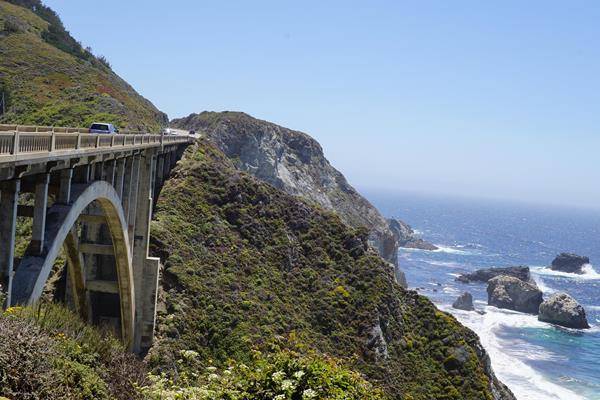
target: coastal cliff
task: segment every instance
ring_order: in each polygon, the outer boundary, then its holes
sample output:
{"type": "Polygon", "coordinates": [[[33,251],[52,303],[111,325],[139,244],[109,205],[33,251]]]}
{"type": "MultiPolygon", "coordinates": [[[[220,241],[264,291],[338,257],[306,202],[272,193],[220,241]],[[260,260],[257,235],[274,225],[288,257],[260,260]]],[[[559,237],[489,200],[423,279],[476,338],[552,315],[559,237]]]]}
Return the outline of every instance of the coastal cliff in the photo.
{"type": "Polygon", "coordinates": [[[399,236],[390,228],[390,224],[374,206],[351,186],[343,175],[330,164],[318,142],[305,133],[285,128],[272,123],[254,118],[244,113],[236,112],[203,112],[180,119],[172,120],[171,125],[177,128],[193,130],[204,135],[232,160],[238,169],[250,173],[259,179],[289,194],[300,196],[313,202],[325,209],[337,212],[344,222],[354,227],[366,227],[369,231],[369,242],[385,260],[396,266],[396,271],[399,281],[405,285],[405,277],[398,267],[397,253],[399,246],[399,236]]]}
{"type": "Polygon", "coordinates": [[[248,174],[207,139],[203,139],[188,150],[163,189],[153,223],[153,255],[161,257],[164,264],[158,338],[147,359],[154,370],[172,376],[179,373],[177,355],[189,351],[197,354],[202,363],[210,362],[219,369],[232,360],[249,364],[254,353],[267,354],[273,351],[273,339],[277,349],[292,347],[338,359],[341,364],[358,371],[391,399],[513,399],[512,394],[495,377],[489,366],[489,360],[476,335],[448,314],[441,312],[426,298],[397,284],[388,263],[370,249],[367,229],[349,227],[340,216],[299,197],[290,195],[248,174]]]}

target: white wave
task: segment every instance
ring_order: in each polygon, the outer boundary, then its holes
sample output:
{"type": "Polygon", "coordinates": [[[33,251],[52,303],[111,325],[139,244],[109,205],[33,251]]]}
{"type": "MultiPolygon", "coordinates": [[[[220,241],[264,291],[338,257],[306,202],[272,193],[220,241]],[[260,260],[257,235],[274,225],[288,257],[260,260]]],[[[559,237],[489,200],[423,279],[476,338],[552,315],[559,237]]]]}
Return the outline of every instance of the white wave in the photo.
{"type": "Polygon", "coordinates": [[[600,273],[596,272],[591,264],[585,264],[582,268],[583,274],[569,273],[560,271],[556,271],[546,267],[532,267],[531,270],[533,272],[541,275],[556,276],[570,278],[576,280],[600,280],[600,273]]]}
{"type": "Polygon", "coordinates": [[[459,290],[453,287],[451,287],[447,286],[442,289],[442,292],[448,294],[456,294],[460,292],[459,290]]]}
{"type": "Polygon", "coordinates": [[[455,268],[462,267],[460,264],[453,262],[438,261],[432,260],[421,260],[431,265],[432,265],[455,268]]]}
{"type": "Polygon", "coordinates": [[[457,246],[451,247],[438,244],[434,245],[439,248],[433,252],[440,252],[452,254],[465,255],[470,255],[473,254],[469,252],[464,250],[460,250],[461,246],[457,246]]]}
{"type": "Polygon", "coordinates": [[[544,293],[547,294],[551,294],[556,293],[556,290],[546,285],[543,279],[538,275],[533,274],[532,277],[535,282],[540,290],[544,293]]]}
{"type": "Polygon", "coordinates": [[[546,328],[550,329],[550,325],[539,321],[534,316],[487,306],[484,315],[452,309],[448,305],[439,307],[455,315],[459,321],[476,332],[479,336],[482,344],[489,354],[493,368],[498,378],[508,386],[519,400],[585,400],[581,396],[549,380],[521,360],[527,359],[532,360],[561,360],[557,355],[547,351],[540,347],[517,342],[500,339],[497,334],[504,326],[546,328]]]}

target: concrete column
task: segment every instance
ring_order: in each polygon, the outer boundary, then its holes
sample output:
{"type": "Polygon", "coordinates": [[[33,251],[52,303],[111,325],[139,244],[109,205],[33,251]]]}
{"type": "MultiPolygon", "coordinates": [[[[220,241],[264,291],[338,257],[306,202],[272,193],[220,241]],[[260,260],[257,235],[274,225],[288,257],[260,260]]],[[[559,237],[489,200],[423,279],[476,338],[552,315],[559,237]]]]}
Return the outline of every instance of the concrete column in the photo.
{"type": "Polygon", "coordinates": [[[73,169],[66,169],[60,171],[60,182],[59,189],[58,202],[62,204],[69,204],[70,202],[71,190],[71,186],[73,174],[73,169]]]}
{"type": "Polygon", "coordinates": [[[147,272],[148,266],[147,260],[148,256],[150,224],[152,201],[153,176],[156,169],[155,165],[156,163],[155,158],[149,150],[142,157],[139,170],[138,196],[137,200],[136,215],[134,231],[133,262],[133,268],[135,291],[136,313],[135,318],[134,351],[140,351],[141,347],[143,326],[148,313],[143,311],[146,307],[148,298],[147,293],[148,288],[144,288],[144,276],[147,272]]]}
{"type": "Polygon", "coordinates": [[[115,164],[116,160],[109,160],[104,162],[104,169],[101,180],[104,180],[112,185],[114,185],[115,179],[115,164]]]}
{"type": "Polygon", "coordinates": [[[104,163],[102,162],[97,162],[93,164],[93,169],[92,180],[102,180],[104,167],[104,163]]]}
{"type": "Polygon", "coordinates": [[[153,196],[156,201],[156,197],[157,198],[164,179],[164,162],[165,158],[164,154],[159,154],[158,157],[157,155],[158,159],[156,170],[156,178],[154,196],[153,196]]]}
{"type": "Polygon", "coordinates": [[[170,168],[173,169],[175,167],[177,160],[177,149],[174,149],[171,153],[171,164],[170,168]]]}
{"type": "Polygon", "coordinates": [[[87,183],[89,182],[91,178],[92,168],[92,164],[87,164],[75,168],[73,178],[76,183],[87,183]]]}
{"type": "Polygon", "coordinates": [[[46,220],[48,196],[48,190],[50,174],[46,173],[41,175],[35,185],[35,198],[33,219],[31,249],[34,254],[41,254],[43,250],[46,220]]]}
{"type": "Polygon", "coordinates": [[[116,167],[114,183],[114,186],[119,198],[123,199],[123,187],[124,183],[125,165],[125,158],[120,158],[114,161],[116,167]]]}
{"type": "Polygon", "coordinates": [[[123,166],[124,172],[123,183],[122,204],[126,220],[128,221],[129,200],[131,195],[131,187],[133,171],[133,156],[125,157],[123,166]]]}
{"type": "Polygon", "coordinates": [[[132,177],[128,213],[128,231],[130,242],[130,246],[133,250],[134,240],[134,229],[136,224],[137,204],[139,196],[139,185],[140,173],[141,157],[140,153],[133,156],[132,169],[132,177]]]}
{"type": "Polygon", "coordinates": [[[163,182],[167,180],[169,176],[171,168],[171,159],[172,153],[169,151],[164,155],[165,159],[164,165],[163,182]]]}
{"type": "Polygon", "coordinates": [[[157,163],[157,155],[153,155],[153,160],[150,167],[151,168],[150,173],[151,182],[150,185],[151,194],[150,196],[151,198],[155,198],[156,177],[157,163]]]}
{"type": "Polygon", "coordinates": [[[15,241],[16,223],[19,193],[20,189],[20,180],[15,180],[2,182],[0,186],[0,276],[7,296],[5,304],[11,305],[12,281],[14,270],[14,255],[15,241]]]}

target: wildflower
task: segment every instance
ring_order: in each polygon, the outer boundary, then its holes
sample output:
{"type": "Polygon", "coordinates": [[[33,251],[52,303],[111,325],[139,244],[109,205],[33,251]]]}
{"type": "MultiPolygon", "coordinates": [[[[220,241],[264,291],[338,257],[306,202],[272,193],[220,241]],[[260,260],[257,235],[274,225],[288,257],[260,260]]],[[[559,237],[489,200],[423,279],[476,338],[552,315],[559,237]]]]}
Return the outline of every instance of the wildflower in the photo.
{"type": "Polygon", "coordinates": [[[219,378],[220,377],[216,374],[212,373],[213,374],[209,374],[208,377],[209,380],[215,380],[219,378]]]}
{"type": "Polygon", "coordinates": [[[296,372],[295,372],[293,376],[297,379],[299,380],[300,379],[305,375],[304,371],[300,370],[296,372]]]}
{"type": "Polygon", "coordinates": [[[292,391],[295,387],[295,385],[293,381],[291,380],[286,380],[288,379],[281,381],[281,389],[285,391],[288,390],[292,389],[292,391]]]}
{"type": "Polygon", "coordinates": [[[191,350],[182,350],[181,352],[180,350],[181,357],[182,355],[185,359],[190,360],[194,359],[200,354],[195,351],[191,350]]]}
{"type": "Polygon", "coordinates": [[[283,400],[285,399],[285,395],[283,394],[278,394],[280,395],[276,395],[273,399],[274,400],[283,400]]]}
{"type": "Polygon", "coordinates": [[[273,372],[272,377],[273,381],[278,383],[282,381],[285,376],[285,372],[281,371],[278,371],[274,373],[273,372]]]}
{"type": "Polygon", "coordinates": [[[217,368],[213,366],[210,366],[206,368],[207,371],[212,372],[216,371],[217,369],[217,368]]]}
{"type": "Polygon", "coordinates": [[[309,388],[303,391],[302,398],[303,400],[307,400],[316,398],[317,394],[314,390],[309,388]]]}

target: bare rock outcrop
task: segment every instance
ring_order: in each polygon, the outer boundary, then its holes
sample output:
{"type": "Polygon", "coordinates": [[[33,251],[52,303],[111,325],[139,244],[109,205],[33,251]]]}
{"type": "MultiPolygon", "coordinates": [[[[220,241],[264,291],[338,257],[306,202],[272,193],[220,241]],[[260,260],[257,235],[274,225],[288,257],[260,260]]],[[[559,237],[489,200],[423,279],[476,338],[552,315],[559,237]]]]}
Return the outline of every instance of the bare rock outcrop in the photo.
{"type": "Polygon", "coordinates": [[[560,253],[552,262],[550,268],[553,270],[570,273],[583,274],[583,266],[590,263],[589,257],[581,256],[571,253],[560,253]]]}
{"type": "Polygon", "coordinates": [[[431,251],[438,250],[438,247],[416,236],[415,232],[409,224],[397,219],[388,219],[388,223],[391,230],[397,239],[398,246],[404,248],[411,248],[431,251]]]}
{"type": "Polygon", "coordinates": [[[516,266],[514,267],[493,268],[479,269],[472,273],[463,274],[455,278],[456,280],[464,283],[479,282],[487,282],[494,277],[502,275],[512,276],[526,282],[532,282],[529,267],[525,266],[516,266]]]}
{"type": "Polygon", "coordinates": [[[572,297],[568,294],[563,292],[554,294],[540,305],[539,310],[538,319],[544,322],[548,322],[570,328],[579,329],[586,329],[590,328],[584,308],[572,297]]]}
{"type": "Polygon", "coordinates": [[[452,305],[453,308],[468,311],[474,311],[475,309],[473,303],[473,299],[472,295],[468,292],[465,292],[459,296],[454,302],[452,305]]]}
{"type": "Polygon", "coordinates": [[[538,313],[539,307],[543,300],[542,292],[535,284],[527,282],[512,276],[500,275],[489,280],[487,289],[488,297],[488,304],[500,308],[504,308],[526,313],[534,314],[538,313]]]}

